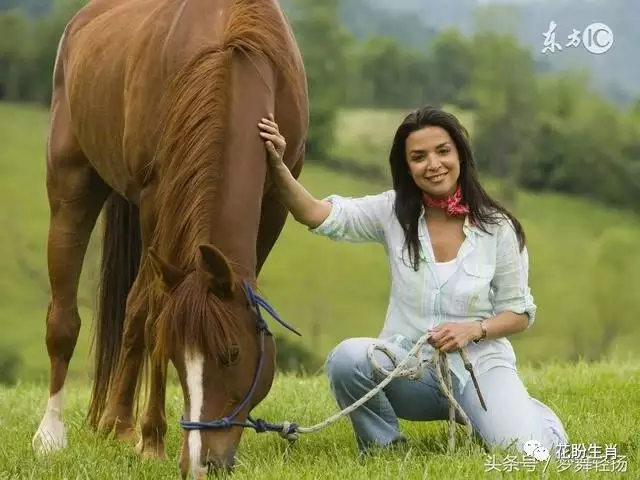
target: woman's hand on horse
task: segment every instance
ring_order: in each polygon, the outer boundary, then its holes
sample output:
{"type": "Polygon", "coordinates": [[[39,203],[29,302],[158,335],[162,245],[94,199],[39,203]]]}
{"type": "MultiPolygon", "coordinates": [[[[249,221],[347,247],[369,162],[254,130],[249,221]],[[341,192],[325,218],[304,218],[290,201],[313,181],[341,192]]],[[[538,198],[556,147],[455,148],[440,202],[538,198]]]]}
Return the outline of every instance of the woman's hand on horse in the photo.
{"type": "Polygon", "coordinates": [[[478,322],[448,322],[437,326],[430,330],[431,336],[428,342],[435,348],[443,352],[452,352],[465,347],[470,342],[480,337],[482,333],[478,322]]]}
{"type": "Polygon", "coordinates": [[[273,114],[269,114],[269,118],[262,118],[258,125],[260,130],[260,135],[265,141],[265,146],[269,154],[268,157],[269,162],[272,167],[279,167],[283,162],[283,157],[286,147],[286,143],[285,139],[279,131],[277,123],[274,120],[273,114]]]}

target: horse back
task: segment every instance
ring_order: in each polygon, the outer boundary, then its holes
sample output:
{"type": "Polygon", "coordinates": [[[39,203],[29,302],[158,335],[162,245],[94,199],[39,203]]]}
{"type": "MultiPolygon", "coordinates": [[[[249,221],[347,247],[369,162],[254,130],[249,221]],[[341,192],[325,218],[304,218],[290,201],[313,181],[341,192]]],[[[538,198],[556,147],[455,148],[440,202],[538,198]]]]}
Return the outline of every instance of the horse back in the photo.
{"type": "MultiPolygon", "coordinates": [[[[185,0],[94,0],[83,7],[67,26],[59,60],[65,77],[53,95],[64,96],[69,105],[71,121],[77,139],[93,168],[117,192],[136,203],[142,188],[152,178],[154,153],[162,127],[162,98],[172,77],[203,49],[219,46],[224,28],[225,11],[232,3],[243,2],[259,8],[278,8],[276,0],[185,0]]],[[[306,83],[301,99],[299,89],[280,80],[275,91],[276,117],[280,115],[295,146],[288,154],[287,162],[291,167],[299,159],[308,121],[306,83]]],[[[295,66],[298,78],[304,77],[302,59],[288,22],[282,14],[274,17],[281,29],[289,31],[288,63],[295,66]]]]}
{"type": "Polygon", "coordinates": [[[94,0],[81,9],[68,24],[61,47],[60,58],[64,79],[54,95],[63,95],[68,103],[75,135],[89,161],[101,177],[115,190],[132,201],[136,201],[141,188],[149,176],[153,154],[161,126],[158,120],[162,116],[159,107],[164,88],[168,81],[202,46],[216,43],[222,1],[126,0],[94,0]]]}

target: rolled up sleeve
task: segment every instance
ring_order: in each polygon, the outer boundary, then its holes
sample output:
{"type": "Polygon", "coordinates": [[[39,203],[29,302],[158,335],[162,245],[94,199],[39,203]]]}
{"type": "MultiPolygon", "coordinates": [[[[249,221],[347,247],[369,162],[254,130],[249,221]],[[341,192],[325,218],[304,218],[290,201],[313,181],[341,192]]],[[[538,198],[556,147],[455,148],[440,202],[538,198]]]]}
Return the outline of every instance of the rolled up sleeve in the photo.
{"type": "Polygon", "coordinates": [[[527,314],[529,318],[528,327],[534,323],[537,309],[528,281],[529,260],[526,246],[520,253],[517,236],[510,222],[506,221],[498,230],[497,247],[496,272],[492,282],[494,311],[496,315],[503,312],[508,311],[518,314],[527,314]]]}
{"type": "Polygon", "coordinates": [[[392,190],[375,195],[369,195],[357,198],[345,197],[338,195],[331,195],[323,199],[331,203],[332,207],[329,215],[322,224],[314,228],[309,229],[312,233],[330,238],[335,241],[345,241],[357,243],[369,242],[384,243],[386,236],[386,229],[392,210],[392,190]]]}

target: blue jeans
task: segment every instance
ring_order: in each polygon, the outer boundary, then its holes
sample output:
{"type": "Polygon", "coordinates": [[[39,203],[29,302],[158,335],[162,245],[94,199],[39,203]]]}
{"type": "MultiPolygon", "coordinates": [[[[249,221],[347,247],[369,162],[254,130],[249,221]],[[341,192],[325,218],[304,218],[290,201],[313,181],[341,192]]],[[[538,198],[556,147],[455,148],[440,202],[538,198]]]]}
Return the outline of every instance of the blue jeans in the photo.
{"type": "MultiPolygon", "coordinates": [[[[483,410],[472,381],[458,394],[457,378],[451,374],[455,398],[469,418],[475,433],[480,437],[487,447],[506,447],[513,444],[521,453],[526,441],[535,440],[552,452],[555,445],[568,443],[568,438],[561,421],[549,407],[529,395],[516,371],[506,367],[496,367],[476,376],[488,411],[483,410]]],[[[398,418],[415,421],[449,420],[449,402],[442,392],[434,368],[430,366],[423,371],[420,379],[396,378],[374,397],[350,414],[359,449],[363,452],[373,446],[383,446],[407,440],[399,429],[398,418]]],[[[327,370],[332,391],[340,408],[345,408],[356,401],[382,381],[383,377],[372,368],[367,355],[368,348],[373,342],[384,343],[400,362],[406,357],[407,351],[394,344],[385,343],[373,338],[352,338],[342,342],[328,355],[327,370]]],[[[389,358],[377,349],[374,354],[378,363],[389,372],[395,368],[389,358]]],[[[415,361],[407,366],[417,365],[415,361]]]]}

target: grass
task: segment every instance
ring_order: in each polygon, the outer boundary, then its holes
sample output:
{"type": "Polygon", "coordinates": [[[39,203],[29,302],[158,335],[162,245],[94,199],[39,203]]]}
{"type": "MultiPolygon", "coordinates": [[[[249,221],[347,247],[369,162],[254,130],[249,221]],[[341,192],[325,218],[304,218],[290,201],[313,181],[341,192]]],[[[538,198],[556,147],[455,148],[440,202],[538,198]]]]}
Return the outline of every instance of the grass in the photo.
{"type": "MultiPolygon", "coordinates": [[[[516,213],[527,230],[531,263],[531,284],[539,309],[538,321],[529,332],[513,338],[522,376],[532,395],[554,408],[565,422],[573,443],[618,444],[618,454],[628,455],[628,478],[638,478],[639,431],[631,426],[640,424],[640,367],[638,363],[640,300],[631,293],[640,282],[640,254],[636,247],[640,226],[638,219],[596,204],[559,195],[519,193],[516,213]],[[554,364],[554,360],[574,360],[580,355],[596,358],[605,353],[609,360],[601,363],[554,364]]],[[[81,283],[81,313],[84,323],[71,368],[66,417],[72,448],[51,457],[36,460],[28,447],[45,405],[48,362],[43,338],[47,303],[46,244],[48,213],[44,183],[44,145],[47,115],[42,109],[0,104],[0,297],[1,357],[3,350],[18,352],[23,360],[19,386],[0,389],[0,478],[175,478],[180,436],[177,427],[183,397],[174,385],[168,390],[168,458],[165,462],[141,463],[127,446],[94,437],[82,424],[89,392],[86,378],[89,370],[88,343],[98,244],[94,237],[81,283]]],[[[290,219],[264,270],[260,288],[284,319],[303,331],[303,342],[322,357],[344,337],[377,335],[383,321],[388,299],[388,268],[381,246],[337,244],[311,234],[290,219]]],[[[387,453],[359,463],[349,423],[343,420],[323,431],[303,438],[290,448],[277,437],[249,432],[243,437],[236,478],[490,478],[501,474],[485,472],[485,455],[476,448],[446,456],[446,423],[401,423],[410,440],[410,449],[402,454],[387,453]]],[[[323,375],[303,378],[279,375],[270,396],[254,413],[272,421],[292,420],[304,425],[315,424],[336,411],[323,375]]],[[[383,135],[399,120],[399,112],[344,112],[337,149],[358,161],[385,160],[383,135]],[[358,134],[382,139],[371,155],[359,155],[358,134]],[[375,133],[353,133],[366,117],[375,133]]],[[[377,192],[389,187],[338,174],[309,163],[303,172],[302,182],[318,198],[333,193],[355,196],[377,192]]],[[[584,478],[577,472],[563,472],[562,478],[584,478]]],[[[276,334],[291,336],[273,321],[276,334]]],[[[521,472],[504,474],[516,478],[528,476],[521,472]]],[[[603,473],[600,478],[617,478],[615,473],[603,473]]],[[[548,479],[561,476],[551,471],[548,479]]]]}
{"type": "MultiPolygon", "coordinates": [[[[358,460],[351,424],[344,418],[316,433],[303,435],[291,446],[274,434],[247,431],[242,437],[234,479],[290,479],[453,478],[476,479],[505,477],[510,478],[585,478],[574,455],[559,474],[560,465],[551,464],[544,476],[541,464],[532,472],[506,472],[509,452],[501,450],[494,453],[498,471],[487,472],[490,458],[477,444],[465,445],[461,427],[455,454],[447,455],[447,423],[443,421],[425,422],[401,421],[401,429],[409,438],[408,449],[402,452],[382,452],[366,460],[358,460]]],[[[140,461],[131,448],[114,440],[97,438],[83,423],[88,399],[88,389],[82,383],[72,383],[68,389],[65,416],[69,438],[69,448],[51,456],[35,457],[30,448],[30,440],[37,427],[45,401],[45,386],[27,383],[11,389],[0,389],[0,478],[43,479],[139,479],[176,478],[181,438],[177,422],[181,414],[182,394],[174,385],[169,389],[167,397],[167,458],[163,461],[140,461]]],[[[627,470],[621,473],[589,471],[588,478],[640,478],[640,433],[633,425],[640,425],[640,365],[600,363],[569,366],[549,365],[540,369],[522,368],[521,375],[532,396],[544,402],[557,412],[569,434],[571,444],[598,445],[604,450],[606,445],[615,444],[618,457],[627,456],[627,470]]],[[[308,427],[323,420],[337,411],[324,376],[303,379],[291,376],[278,376],[270,395],[253,413],[272,422],[293,421],[308,427]]]]}

